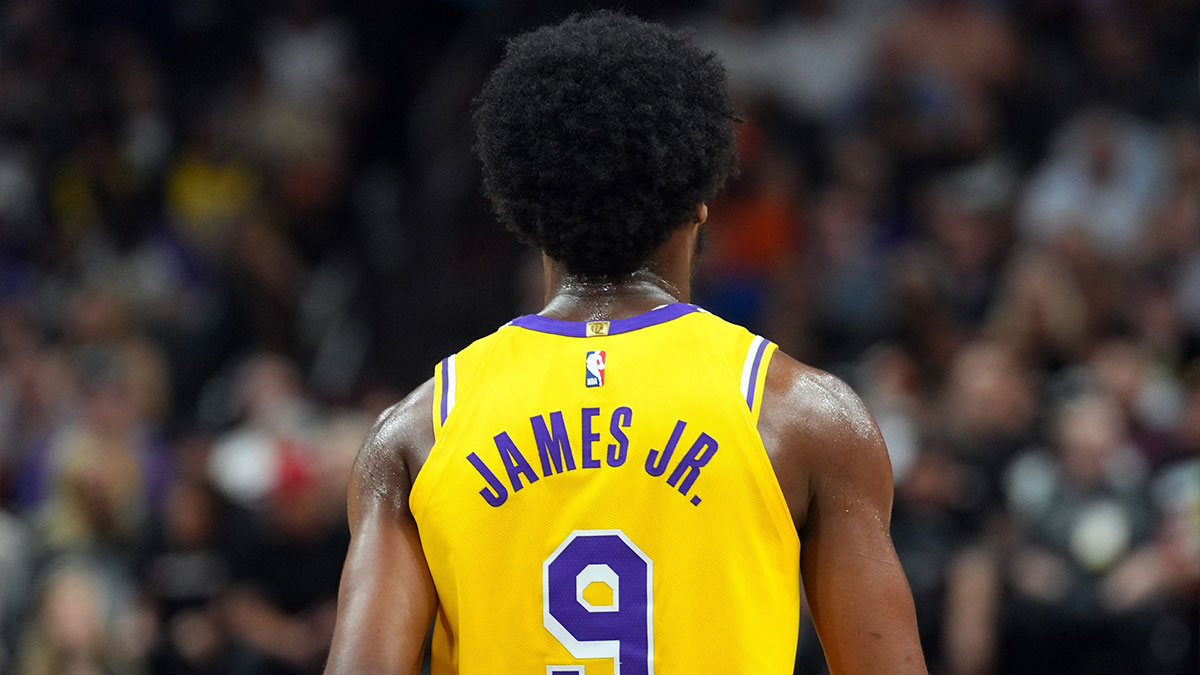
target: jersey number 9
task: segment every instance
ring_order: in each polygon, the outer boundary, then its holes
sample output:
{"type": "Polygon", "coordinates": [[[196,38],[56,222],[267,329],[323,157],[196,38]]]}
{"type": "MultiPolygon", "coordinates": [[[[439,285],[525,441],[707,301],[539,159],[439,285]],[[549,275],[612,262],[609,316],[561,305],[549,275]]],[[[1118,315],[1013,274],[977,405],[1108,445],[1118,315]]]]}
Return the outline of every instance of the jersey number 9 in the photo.
{"type": "MultiPolygon", "coordinates": [[[[619,529],[605,530],[577,530],[571,533],[543,564],[543,610],[545,627],[576,659],[609,658],[614,660],[613,675],[649,675],[653,673],[652,596],[653,562],[619,529]],[[612,601],[606,605],[593,605],[585,597],[585,589],[594,582],[602,582],[612,590],[612,601]]],[[[547,675],[577,674],[584,672],[580,666],[547,666],[547,675]]]]}

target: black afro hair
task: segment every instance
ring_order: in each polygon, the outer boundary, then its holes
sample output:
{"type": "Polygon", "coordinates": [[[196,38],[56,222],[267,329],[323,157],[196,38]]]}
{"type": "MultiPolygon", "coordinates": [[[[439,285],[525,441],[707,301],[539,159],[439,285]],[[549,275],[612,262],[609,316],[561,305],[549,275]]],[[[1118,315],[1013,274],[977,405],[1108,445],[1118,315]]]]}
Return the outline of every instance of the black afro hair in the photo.
{"type": "Polygon", "coordinates": [[[525,33],[509,41],[500,65],[492,72],[475,104],[476,149],[482,163],[484,190],[501,222],[526,242],[537,246],[574,276],[587,279],[610,279],[634,273],[675,230],[695,221],[695,207],[714,196],[734,170],[736,160],[734,122],[723,65],[715,54],[697,49],[686,34],[622,14],[602,11],[525,33]]]}

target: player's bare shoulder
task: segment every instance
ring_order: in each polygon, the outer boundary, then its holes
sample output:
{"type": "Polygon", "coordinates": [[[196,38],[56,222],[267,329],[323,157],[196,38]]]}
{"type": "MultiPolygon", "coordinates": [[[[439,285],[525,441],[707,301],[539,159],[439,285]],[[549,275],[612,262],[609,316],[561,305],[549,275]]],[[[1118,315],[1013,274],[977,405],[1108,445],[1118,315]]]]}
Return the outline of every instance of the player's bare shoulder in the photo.
{"type": "Polygon", "coordinates": [[[386,507],[387,511],[399,516],[407,514],[409,492],[413,481],[434,443],[434,435],[431,416],[434,398],[434,386],[432,378],[418,387],[402,400],[383,412],[368,435],[356,458],[349,493],[351,511],[363,500],[376,500],[386,507]]]}
{"type": "Polygon", "coordinates": [[[802,363],[778,351],[769,364],[763,401],[758,427],[798,528],[803,528],[814,491],[832,483],[878,483],[881,489],[891,490],[890,461],[877,425],[859,396],[840,378],[802,363]]]}

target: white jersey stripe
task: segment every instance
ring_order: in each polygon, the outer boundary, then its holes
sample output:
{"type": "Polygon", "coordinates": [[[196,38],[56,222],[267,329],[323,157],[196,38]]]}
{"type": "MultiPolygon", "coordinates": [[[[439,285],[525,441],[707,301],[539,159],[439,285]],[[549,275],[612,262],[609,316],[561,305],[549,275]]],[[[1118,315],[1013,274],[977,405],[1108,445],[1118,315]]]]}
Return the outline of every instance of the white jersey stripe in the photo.
{"type": "Polygon", "coordinates": [[[741,376],[740,388],[743,400],[748,398],[752,387],[751,376],[760,345],[765,342],[765,338],[756,335],[754,339],[750,344],[745,359],[741,376]]]}
{"type": "Polygon", "coordinates": [[[455,404],[456,392],[456,378],[455,355],[450,355],[446,360],[446,367],[448,370],[446,377],[446,386],[447,390],[444,394],[446,398],[446,416],[448,417],[455,404]]]}

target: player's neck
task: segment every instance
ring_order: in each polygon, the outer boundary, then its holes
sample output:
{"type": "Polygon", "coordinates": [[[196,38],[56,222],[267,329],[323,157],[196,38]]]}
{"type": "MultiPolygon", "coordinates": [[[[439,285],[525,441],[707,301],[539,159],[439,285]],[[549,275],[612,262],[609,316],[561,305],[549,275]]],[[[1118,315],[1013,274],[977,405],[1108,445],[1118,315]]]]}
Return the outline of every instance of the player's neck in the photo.
{"type": "Polygon", "coordinates": [[[688,301],[687,288],[679,289],[668,281],[648,271],[640,271],[620,280],[592,281],[566,276],[560,278],[547,299],[547,303],[541,314],[560,319],[573,321],[612,320],[636,316],[661,305],[688,301]]]}
{"type": "Polygon", "coordinates": [[[642,268],[631,274],[617,278],[599,279],[586,279],[569,274],[562,265],[550,258],[544,257],[546,292],[546,305],[541,314],[555,318],[574,321],[613,320],[635,316],[665,304],[690,301],[690,284],[695,245],[695,228],[682,228],[657,250],[642,268]]]}

